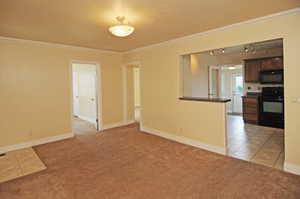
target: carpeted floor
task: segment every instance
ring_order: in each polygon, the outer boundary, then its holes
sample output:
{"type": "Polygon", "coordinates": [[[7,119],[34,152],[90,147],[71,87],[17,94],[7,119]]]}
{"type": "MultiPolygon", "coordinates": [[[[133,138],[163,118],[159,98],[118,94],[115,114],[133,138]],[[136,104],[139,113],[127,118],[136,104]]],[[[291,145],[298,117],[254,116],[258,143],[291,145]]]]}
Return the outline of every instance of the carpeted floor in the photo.
{"type": "Polygon", "coordinates": [[[143,199],[225,199],[300,199],[300,176],[285,173],[279,170],[220,155],[139,132],[136,124],[130,126],[108,130],[103,133],[89,133],[85,135],[81,134],[72,139],[35,147],[36,152],[47,166],[47,170],[11,181],[0,184],[0,199],[143,199]]]}

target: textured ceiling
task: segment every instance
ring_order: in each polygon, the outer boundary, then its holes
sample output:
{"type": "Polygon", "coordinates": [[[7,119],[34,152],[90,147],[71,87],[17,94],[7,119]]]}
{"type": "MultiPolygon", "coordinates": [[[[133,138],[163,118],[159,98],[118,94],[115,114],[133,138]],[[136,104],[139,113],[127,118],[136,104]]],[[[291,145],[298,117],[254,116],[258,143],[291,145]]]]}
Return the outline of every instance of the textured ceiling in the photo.
{"type": "Polygon", "coordinates": [[[0,5],[0,36],[57,43],[100,49],[119,51],[125,51],[197,33],[243,21],[267,15],[298,7],[300,7],[300,0],[253,0],[249,1],[239,0],[157,0],[61,0],[1,0],[0,5]],[[119,15],[125,15],[130,22],[136,29],[133,35],[126,38],[118,38],[111,35],[106,29],[115,23],[115,17],[119,15]]]}

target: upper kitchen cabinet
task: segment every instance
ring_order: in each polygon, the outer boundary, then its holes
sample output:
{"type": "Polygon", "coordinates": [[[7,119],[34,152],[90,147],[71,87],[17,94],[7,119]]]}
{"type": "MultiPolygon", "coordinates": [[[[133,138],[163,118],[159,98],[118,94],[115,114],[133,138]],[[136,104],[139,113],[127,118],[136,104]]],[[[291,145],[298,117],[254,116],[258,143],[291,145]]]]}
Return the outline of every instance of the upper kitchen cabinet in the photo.
{"type": "Polygon", "coordinates": [[[259,74],[261,66],[261,61],[259,60],[245,60],[245,82],[254,83],[260,82],[259,81],[259,74]]]}
{"type": "Polygon", "coordinates": [[[283,57],[272,57],[270,58],[264,58],[254,59],[244,60],[245,62],[245,82],[248,83],[259,83],[259,77],[260,71],[277,70],[283,69],[283,57]]]}
{"type": "Polygon", "coordinates": [[[273,64],[274,68],[275,69],[283,69],[283,64],[284,66],[283,61],[283,57],[275,57],[273,58],[272,59],[273,64]]]}
{"type": "Polygon", "coordinates": [[[271,70],[276,70],[283,69],[283,57],[272,57],[274,58],[270,58],[262,59],[261,62],[261,69],[262,71],[271,70]]]}

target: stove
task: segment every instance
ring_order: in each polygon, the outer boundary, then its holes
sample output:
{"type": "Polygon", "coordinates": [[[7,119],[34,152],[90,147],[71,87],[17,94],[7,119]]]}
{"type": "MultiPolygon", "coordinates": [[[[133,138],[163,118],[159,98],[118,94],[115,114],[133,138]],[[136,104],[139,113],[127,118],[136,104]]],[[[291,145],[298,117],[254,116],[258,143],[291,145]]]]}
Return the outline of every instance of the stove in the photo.
{"type": "Polygon", "coordinates": [[[262,89],[262,93],[260,109],[260,124],[264,126],[268,126],[278,128],[284,128],[284,91],[283,87],[265,87],[262,89]]]}

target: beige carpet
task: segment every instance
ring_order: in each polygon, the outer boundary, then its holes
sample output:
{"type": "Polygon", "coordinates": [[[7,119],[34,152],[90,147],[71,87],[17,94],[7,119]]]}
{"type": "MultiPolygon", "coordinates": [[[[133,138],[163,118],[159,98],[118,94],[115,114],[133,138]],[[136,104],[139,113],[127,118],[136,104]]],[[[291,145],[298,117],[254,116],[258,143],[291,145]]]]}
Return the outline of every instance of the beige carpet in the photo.
{"type": "Polygon", "coordinates": [[[0,156],[0,183],[31,174],[46,169],[45,165],[44,165],[35,152],[32,148],[25,148],[27,149],[23,149],[9,152],[5,154],[0,156]]]}
{"type": "Polygon", "coordinates": [[[0,184],[0,199],[6,199],[137,199],[300,199],[300,176],[293,175],[276,169],[220,155],[196,148],[174,142],[155,136],[140,132],[135,124],[127,127],[108,130],[103,133],[93,133],[81,134],[72,139],[44,145],[35,148],[39,156],[47,166],[47,170],[0,184]]]}

